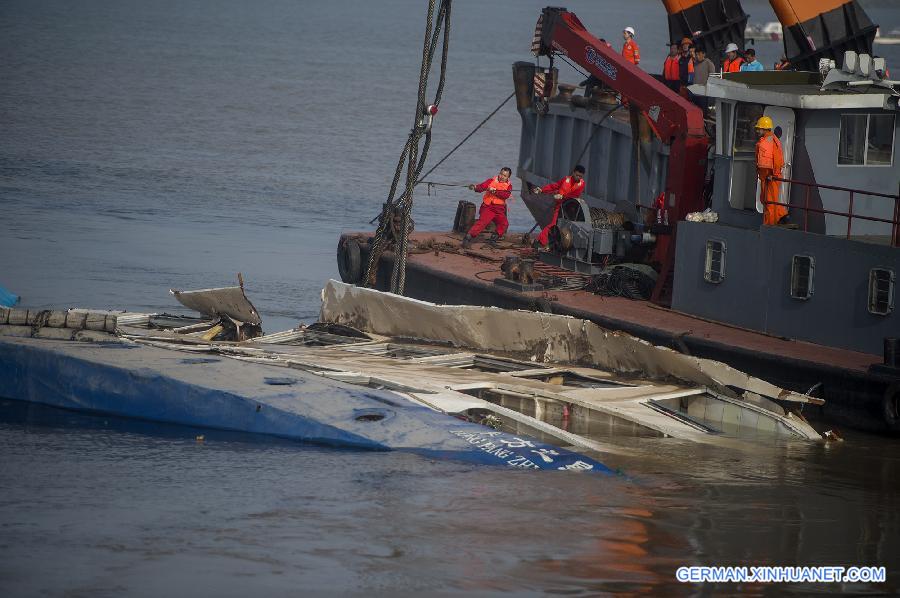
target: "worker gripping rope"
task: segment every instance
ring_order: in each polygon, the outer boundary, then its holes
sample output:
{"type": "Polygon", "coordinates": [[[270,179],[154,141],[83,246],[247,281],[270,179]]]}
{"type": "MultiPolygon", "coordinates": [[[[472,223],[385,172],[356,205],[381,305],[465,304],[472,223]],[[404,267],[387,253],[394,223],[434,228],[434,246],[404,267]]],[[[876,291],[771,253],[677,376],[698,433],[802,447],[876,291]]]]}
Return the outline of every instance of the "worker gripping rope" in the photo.
{"type": "Polygon", "coordinates": [[[497,176],[487,180],[477,185],[468,185],[469,189],[483,194],[483,201],[479,211],[479,218],[470,229],[463,240],[462,247],[469,248],[474,238],[478,236],[490,222],[494,222],[496,226],[496,240],[502,239],[508,227],[507,211],[506,202],[510,199],[512,186],[509,180],[512,170],[508,167],[503,167],[497,176]]]}
{"type": "Polygon", "coordinates": [[[563,202],[567,199],[580,197],[585,188],[585,183],[584,179],[585,167],[579,164],[574,167],[572,174],[554,183],[551,183],[538,189],[532,189],[532,192],[548,193],[552,193],[555,201],[553,213],[550,221],[541,231],[536,241],[540,246],[547,246],[549,239],[549,232],[552,227],[556,225],[560,209],[563,202]]]}
{"type": "Polygon", "coordinates": [[[782,146],[780,140],[773,133],[773,120],[767,116],[762,116],[756,123],[756,131],[759,137],[756,147],[756,161],[758,177],[760,182],[760,202],[764,205],[763,216],[763,225],[778,225],[788,216],[788,208],[780,202],[780,181],[770,180],[770,177],[781,177],[784,162],[782,146]]]}

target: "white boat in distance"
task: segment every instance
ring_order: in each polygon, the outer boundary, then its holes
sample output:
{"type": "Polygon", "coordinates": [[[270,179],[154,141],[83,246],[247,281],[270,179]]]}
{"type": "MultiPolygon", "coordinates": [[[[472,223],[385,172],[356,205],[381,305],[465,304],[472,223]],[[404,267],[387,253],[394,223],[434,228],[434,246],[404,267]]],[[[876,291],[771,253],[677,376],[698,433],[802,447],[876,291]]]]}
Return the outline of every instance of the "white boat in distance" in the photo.
{"type": "Polygon", "coordinates": [[[900,44],[900,28],[895,28],[885,35],[881,35],[880,28],[876,30],[876,35],[874,39],[874,43],[888,45],[900,44]]]}
{"type": "Polygon", "coordinates": [[[761,24],[748,24],[745,29],[744,36],[746,40],[759,41],[781,41],[783,38],[783,31],[782,24],[777,21],[761,24]]]}

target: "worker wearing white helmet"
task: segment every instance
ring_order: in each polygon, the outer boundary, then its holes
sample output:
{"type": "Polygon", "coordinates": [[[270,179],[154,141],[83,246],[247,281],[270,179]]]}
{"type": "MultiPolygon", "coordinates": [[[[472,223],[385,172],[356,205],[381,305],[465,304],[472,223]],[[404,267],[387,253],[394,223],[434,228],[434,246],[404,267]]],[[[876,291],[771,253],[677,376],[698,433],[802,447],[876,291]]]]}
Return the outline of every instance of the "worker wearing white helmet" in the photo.
{"type": "Polygon", "coordinates": [[[634,41],[635,33],[634,28],[629,26],[624,29],[623,32],[624,43],[622,51],[624,58],[633,64],[638,65],[640,61],[640,53],[638,44],[634,41]]]}
{"type": "Polygon", "coordinates": [[[739,47],[734,43],[729,43],[725,49],[726,57],[723,63],[722,73],[729,73],[740,72],[743,59],[739,54],[739,47]]]}

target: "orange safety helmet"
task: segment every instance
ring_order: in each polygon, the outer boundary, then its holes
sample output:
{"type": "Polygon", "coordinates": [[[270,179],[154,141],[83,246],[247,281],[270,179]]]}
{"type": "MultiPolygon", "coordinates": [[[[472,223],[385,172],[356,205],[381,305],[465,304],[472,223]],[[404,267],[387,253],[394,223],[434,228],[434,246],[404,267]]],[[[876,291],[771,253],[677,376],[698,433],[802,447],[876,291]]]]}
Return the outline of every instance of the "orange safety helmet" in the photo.
{"type": "Polygon", "coordinates": [[[772,130],[773,128],[773,123],[772,119],[768,116],[763,116],[758,119],[755,128],[761,129],[772,130]]]}

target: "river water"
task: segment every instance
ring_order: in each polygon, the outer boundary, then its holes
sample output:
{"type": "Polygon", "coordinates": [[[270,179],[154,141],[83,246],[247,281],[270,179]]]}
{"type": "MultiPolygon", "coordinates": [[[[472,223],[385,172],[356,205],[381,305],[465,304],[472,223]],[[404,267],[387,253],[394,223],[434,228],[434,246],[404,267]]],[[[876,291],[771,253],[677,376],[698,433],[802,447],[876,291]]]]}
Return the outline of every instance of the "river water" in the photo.
{"type": "MultiPolygon", "coordinates": [[[[756,592],[900,591],[900,441],[849,432],[843,445],[766,447],[750,452],[702,447],[666,440],[649,440],[632,454],[608,460],[628,477],[548,476],[427,460],[407,455],[326,449],[239,435],[94,417],[0,401],[0,594],[92,595],[364,593],[662,593],[702,591],[674,580],[680,565],[884,565],[889,582],[877,585],[722,586],[718,590],[756,592]]],[[[335,244],[341,229],[364,230],[384,199],[414,108],[426,3],[409,0],[307,2],[292,0],[115,0],[4,0],[0,9],[0,282],[33,307],[94,307],[177,312],[167,289],[228,285],[240,271],[269,332],[316,319],[319,288],[335,274],[335,244]]],[[[447,90],[435,127],[432,161],[445,153],[511,91],[510,63],[527,59],[535,19],[544,3],[528,0],[456,0],[447,90]]],[[[517,157],[519,120],[511,103],[430,178],[447,182],[481,181],[517,157]]],[[[567,4],[599,36],[618,41],[621,26],[636,26],[645,66],[661,64],[665,51],[665,13],[657,0],[611,4],[584,0],[567,4]]],[[[417,198],[415,217],[419,230],[449,228],[460,193],[443,190],[417,198]]],[[[863,4],[886,31],[900,24],[900,9],[887,1],[863,4]]],[[[752,21],[774,20],[767,2],[744,1],[752,21]]],[[[513,229],[530,226],[525,208],[512,204],[513,229]]],[[[758,45],[764,64],[776,60],[780,47],[758,45]]],[[[889,62],[900,68],[897,46],[881,46],[889,62]]],[[[577,82],[579,75],[564,70],[562,79],[577,82]]]]}

